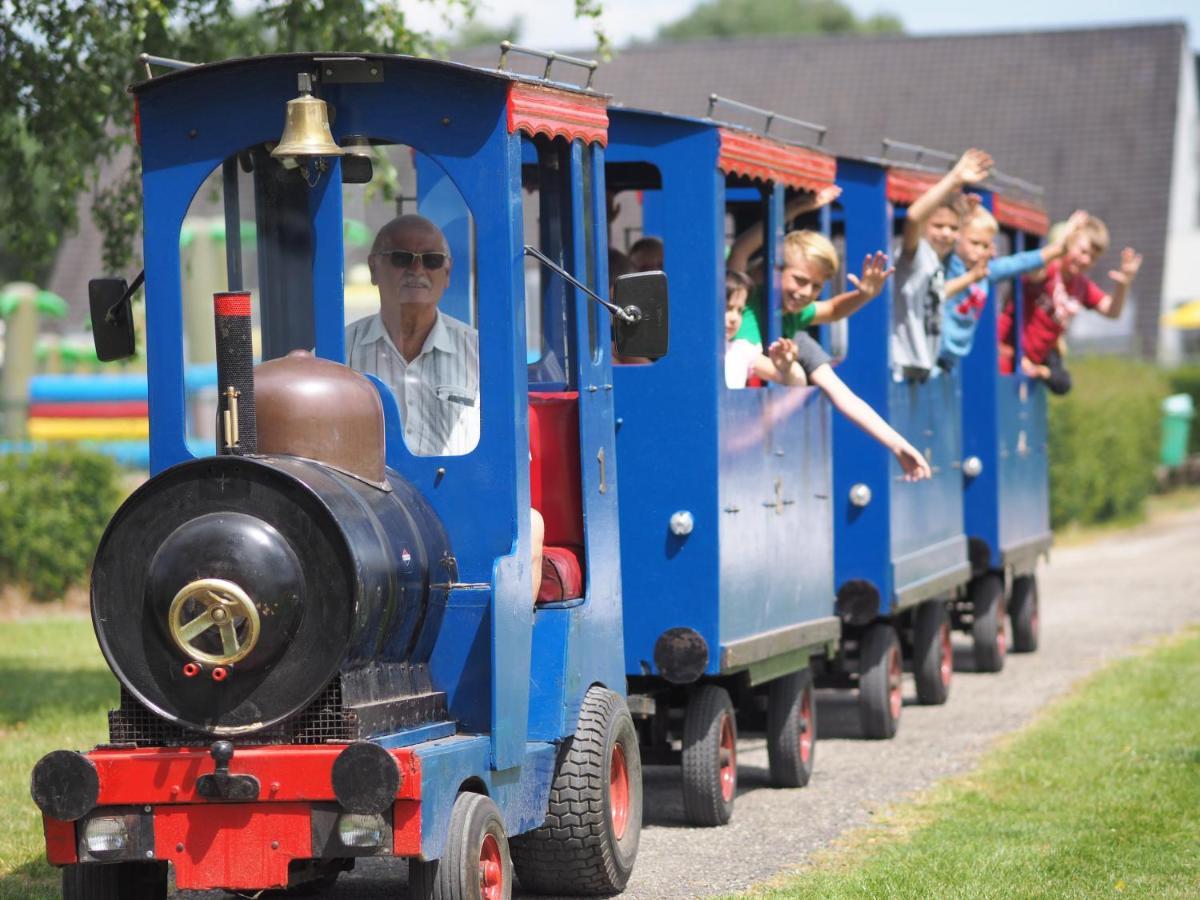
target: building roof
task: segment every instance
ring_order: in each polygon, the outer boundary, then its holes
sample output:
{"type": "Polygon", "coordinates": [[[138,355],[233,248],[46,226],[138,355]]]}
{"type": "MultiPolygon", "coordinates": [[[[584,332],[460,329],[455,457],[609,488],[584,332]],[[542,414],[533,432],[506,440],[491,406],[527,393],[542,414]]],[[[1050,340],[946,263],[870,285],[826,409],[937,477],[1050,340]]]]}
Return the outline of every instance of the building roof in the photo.
{"type": "MultiPolygon", "coordinates": [[[[1001,170],[1044,186],[1051,220],[1062,219],[1079,206],[1107,220],[1117,249],[1130,244],[1145,254],[1142,272],[1135,285],[1134,348],[1151,355],[1156,345],[1179,79],[1188,39],[1182,22],[1141,26],[933,37],[853,36],[711,40],[643,45],[623,50],[597,73],[596,88],[612,94],[614,103],[703,116],[711,92],[829,127],[825,147],[842,155],[879,156],[884,137],[954,152],[976,145],[989,150],[1001,170]]],[[[1117,256],[1112,251],[1095,267],[1102,285],[1117,256]]],[[[717,115],[750,124],[754,117],[736,117],[719,107],[717,115]]],[[[771,130],[784,138],[790,134],[781,122],[771,130]]],[[[1080,318],[1075,327],[1083,335],[1090,324],[1080,318]]],[[[812,134],[796,129],[794,139],[809,140],[812,134]]],[[[471,61],[494,64],[495,55],[471,61]]]]}

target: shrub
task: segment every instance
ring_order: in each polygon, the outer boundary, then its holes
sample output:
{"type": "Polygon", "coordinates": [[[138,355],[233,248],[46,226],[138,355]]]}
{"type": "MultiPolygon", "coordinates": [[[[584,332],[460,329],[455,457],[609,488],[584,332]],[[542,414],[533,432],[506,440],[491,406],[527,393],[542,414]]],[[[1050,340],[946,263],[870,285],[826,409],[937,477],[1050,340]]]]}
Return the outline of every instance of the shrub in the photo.
{"type": "MultiPolygon", "coordinates": [[[[1186,393],[1192,396],[1196,409],[1200,412],[1200,366],[1192,365],[1175,369],[1168,372],[1171,393],[1186,393]]],[[[1195,454],[1200,453],[1200,428],[1194,419],[1190,433],[1189,442],[1189,454],[1195,454]]]]}
{"type": "Polygon", "coordinates": [[[1148,364],[1118,357],[1077,358],[1069,361],[1074,387],[1065,398],[1051,398],[1049,406],[1049,456],[1051,521],[1055,528],[1071,522],[1086,524],[1136,516],[1155,485],[1154,473],[1161,442],[1161,402],[1170,390],[1164,373],[1148,364]]]}
{"type": "Polygon", "coordinates": [[[59,597],[68,587],[85,582],[102,532],[122,496],[117,466],[109,457],[93,452],[63,446],[36,453],[0,455],[0,582],[24,586],[35,600],[43,601],[59,597]]]}

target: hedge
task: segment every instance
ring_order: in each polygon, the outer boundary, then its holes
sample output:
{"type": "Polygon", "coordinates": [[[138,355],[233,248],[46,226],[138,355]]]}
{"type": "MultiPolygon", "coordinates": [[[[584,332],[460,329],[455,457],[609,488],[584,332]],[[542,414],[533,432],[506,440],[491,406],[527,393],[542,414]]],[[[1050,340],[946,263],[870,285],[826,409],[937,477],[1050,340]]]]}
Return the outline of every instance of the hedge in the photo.
{"type": "Polygon", "coordinates": [[[69,586],[85,583],[99,539],[122,496],[117,465],[108,456],[64,446],[36,453],[0,455],[0,583],[19,585],[27,589],[32,599],[43,601],[60,597],[69,586]]]}
{"type": "MultiPolygon", "coordinates": [[[[1194,365],[1174,369],[1168,372],[1171,393],[1186,393],[1192,396],[1196,409],[1200,412],[1200,366],[1194,365]]],[[[1200,424],[1194,421],[1190,432],[1189,447],[1189,454],[1200,454],[1200,424]]]]}
{"type": "Polygon", "coordinates": [[[1137,516],[1155,485],[1155,470],[1161,445],[1161,402],[1171,392],[1166,374],[1149,364],[1118,357],[1071,358],[1072,390],[1067,396],[1049,400],[1049,456],[1051,523],[1056,528],[1071,522],[1087,524],[1137,516]]]}

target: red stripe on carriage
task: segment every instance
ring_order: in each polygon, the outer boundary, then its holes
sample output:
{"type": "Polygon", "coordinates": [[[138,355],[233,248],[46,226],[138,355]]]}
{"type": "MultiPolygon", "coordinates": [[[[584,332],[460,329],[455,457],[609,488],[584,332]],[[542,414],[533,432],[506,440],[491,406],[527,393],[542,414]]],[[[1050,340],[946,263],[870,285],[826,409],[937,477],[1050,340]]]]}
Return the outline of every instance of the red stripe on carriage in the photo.
{"type": "Polygon", "coordinates": [[[106,401],[104,402],[43,402],[30,404],[28,415],[32,418],[146,418],[148,414],[148,403],[144,401],[106,401]]]}
{"type": "Polygon", "coordinates": [[[763,136],[721,128],[718,167],[723,173],[741,175],[756,180],[771,181],[791,187],[814,191],[833,184],[836,176],[836,159],[831,155],[805,147],[787,144],[763,136]]]}
{"type": "Polygon", "coordinates": [[[930,188],[938,182],[943,175],[901,168],[889,168],[887,175],[887,184],[886,189],[887,199],[893,203],[908,205],[912,203],[930,188]]]}
{"type": "MultiPolygon", "coordinates": [[[[98,805],[135,805],[165,803],[211,803],[196,792],[196,781],[201,775],[213,772],[214,764],[207,747],[158,749],[94,750],[86,755],[97,767],[100,786],[98,805]]],[[[256,747],[238,747],[230,764],[230,773],[252,775],[258,778],[262,791],[260,800],[280,802],[336,800],[332,785],[332,769],[334,762],[346,745],[272,745],[256,747]]],[[[397,798],[415,800],[420,798],[420,762],[410,747],[388,751],[397,759],[402,776],[397,798]]]]}
{"type": "Polygon", "coordinates": [[[994,195],[994,215],[1001,224],[1022,231],[1044,237],[1048,233],[1050,224],[1048,213],[1037,204],[1008,198],[1001,195],[994,195]]]}
{"type": "Polygon", "coordinates": [[[247,317],[251,315],[251,295],[247,292],[214,293],[214,305],[216,316],[236,316],[247,317]]]}
{"type": "Polygon", "coordinates": [[[577,139],[607,145],[608,118],[605,97],[601,95],[575,93],[548,86],[514,81],[510,83],[507,101],[507,125],[509,133],[522,132],[531,136],[543,134],[551,138],[563,137],[569,141],[577,139]]]}

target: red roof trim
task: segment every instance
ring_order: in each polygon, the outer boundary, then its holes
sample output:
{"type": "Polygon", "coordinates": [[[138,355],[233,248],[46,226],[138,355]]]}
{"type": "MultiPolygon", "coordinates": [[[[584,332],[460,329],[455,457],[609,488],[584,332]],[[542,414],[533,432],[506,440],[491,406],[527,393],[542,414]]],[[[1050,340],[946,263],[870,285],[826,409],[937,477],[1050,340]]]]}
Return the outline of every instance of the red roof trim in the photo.
{"type": "Polygon", "coordinates": [[[912,203],[941,179],[942,175],[905,169],[891,168],[887,174],[887,199],[893,203],[903,204],[907,205],[912,203]]]}
{"type": "Polygon", "coordinates": [[[836,172],[836,159],[832,156],[815,150],[783,144],[765,137],[738,132],[723,128],[720,131],[720,151],[718,166],[723,173],[741,175],[757,180],[777,182],[790,187],[814,191],[834,183],[836,172]]]}
{"type": "Polygon", "coordinates": [[[1009,199],[997,194],[994,198],[994,214],[999,223],[1018,230],[1044,237],[1048,234],[1050,223],[1048,213],[1040,207],[1030,202],[1009,199]]]}
{"type": "Polygon", "coordinates": [[[577,94],[546,86],[514,81],[510,84],[507,103],[507,125],[509,133],[520,131],[529,135],[544,134],[551,138],[562,137],[570,141],[577,139],[607,146],[607,103],[604,96],[577,94]]]}

